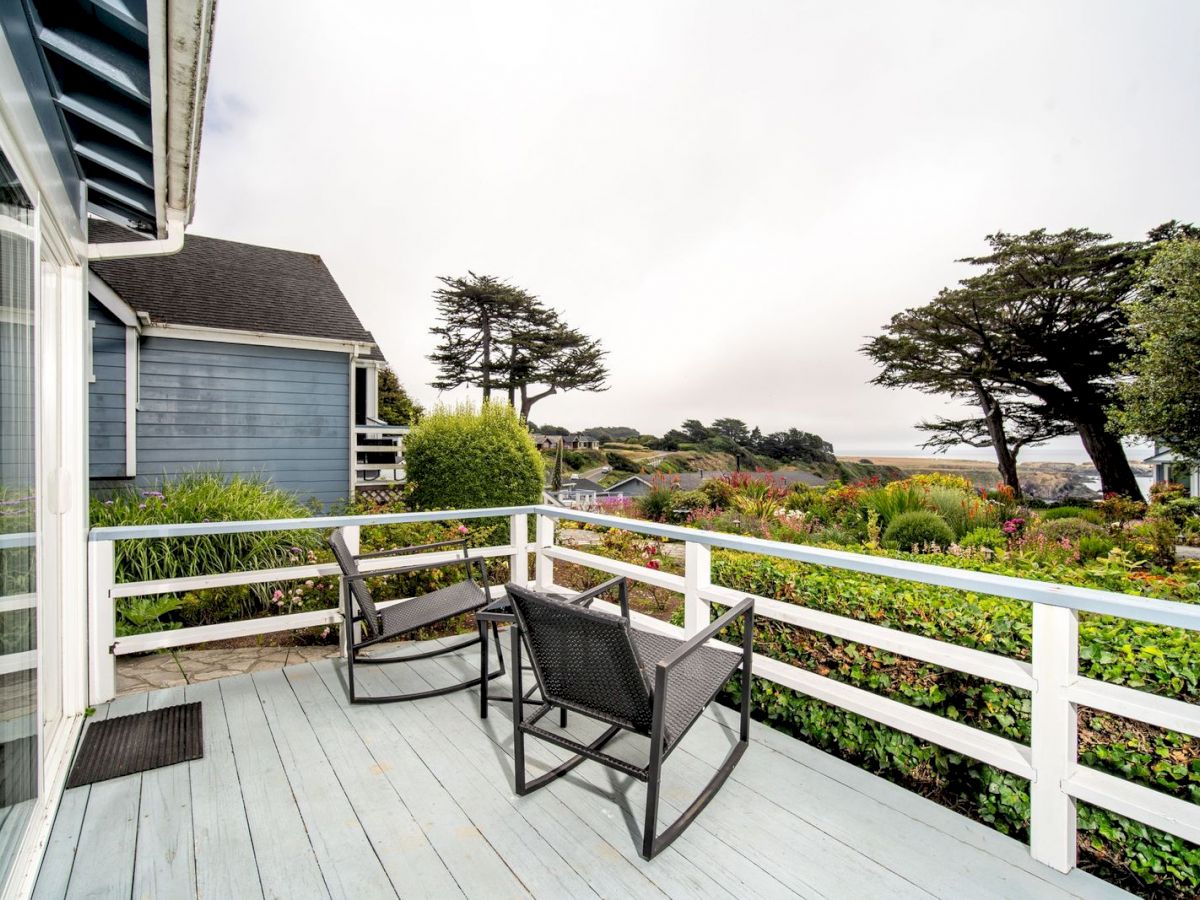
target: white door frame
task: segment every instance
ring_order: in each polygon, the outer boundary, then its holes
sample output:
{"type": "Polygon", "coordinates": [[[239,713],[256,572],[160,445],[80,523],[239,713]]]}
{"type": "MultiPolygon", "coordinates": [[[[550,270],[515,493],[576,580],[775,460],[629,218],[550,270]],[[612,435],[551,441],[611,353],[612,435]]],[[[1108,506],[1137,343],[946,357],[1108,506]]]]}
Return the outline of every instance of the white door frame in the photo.
{"type": "Polygon", "coordinates": [[[35,206],[34,284],[38,334],[37,357],[38,562],[39,619],[38,666],[39,793],[11,870],[3,884],[3,897],[25,897],[31,893],[65,782],[67,769],[82,726],[87,697],[86,594],[87,477],[87,414],[84,378],[86,303],[86,242],[82,226],[83,199],[68,196],[35,115],[7,42],[0,36],[0,148],[35,206]],[[41,673],[53,666],[61,693],[61,718],[42,728],[44,678],[41,673]],[[59,616],[53,647],[41,641],[42,619],[47,613],[59,616]],[[56,297],[42,297],[46,280],[58,282],[56,297]],[[42,260],[46,260],[56,278],[46,279],[42,260]]]}

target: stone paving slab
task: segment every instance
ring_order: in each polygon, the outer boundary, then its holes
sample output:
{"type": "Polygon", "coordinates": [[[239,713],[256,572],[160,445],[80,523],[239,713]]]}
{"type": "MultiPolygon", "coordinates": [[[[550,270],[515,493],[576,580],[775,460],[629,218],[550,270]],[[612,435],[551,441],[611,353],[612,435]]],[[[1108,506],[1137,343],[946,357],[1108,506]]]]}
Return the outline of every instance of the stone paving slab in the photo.
{"type": "Polygon", "coordinates": [[[336,645],[287,647],[269,646],[195,650],[174,650],[143,655],[119,657],[117,661],[117,696],[148,691],[199,683],[236,675],[281,668],[337,656],[339,651],[336,645]]]}

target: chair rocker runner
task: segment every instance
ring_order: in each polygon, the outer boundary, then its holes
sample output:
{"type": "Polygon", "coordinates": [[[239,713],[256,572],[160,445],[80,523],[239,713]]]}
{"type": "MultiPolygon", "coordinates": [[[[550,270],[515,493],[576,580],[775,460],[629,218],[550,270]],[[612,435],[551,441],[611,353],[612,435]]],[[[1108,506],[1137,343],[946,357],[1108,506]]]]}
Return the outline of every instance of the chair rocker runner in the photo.
{"type": "Polygon", "coordinates": [[[341,529],[335,529],[328,540],[341,571],[344,584],[342,614],[346,648],[347,693],[351,703],[379,703],[417,699],[445,694],[479,685],[504,674],[505,667],[496,624],[491,625],[500,667],[489,672],[487,622],[478,622],[478,634],[433,650],[399,656],[373,657],[360,654],[368,648],[468,612],[477,612],[487,605],[490,599],[485,559],[469,556],[467,539],[451,540],[357,555],[351,553],[341,529]],[[377,665],[416,661],[453,652],[477,643],[481,645],[481,676],[440,688],[381,696],[359,696],[354,676],[355,665],[377,665]],[[376,605],[364,580],[462,565],[466,579],[431,592],[380,608],[376,605]],[[403,556],[415,552],[458,546],[462,547],[462,559],[423,563],[413,562],[389,568],[361,571],[358,566],[360,560],[403,556]],[[477,567],[479,579],[477,583],[474,572],[477,567]]]}
{"type": "Polygon", "coordinates": [[[509,584],[506,588],[517,620],[511,633],[515,790],[521,796],[560,778],[586,759],[596,761],[648,783],[641,856],[649,860],[671,844],[712,800],[746,750],[749,740],[751,667],[753,638],[753,598],[745,599],[686,641],[631,627],[626,594],[621,593],[619,617],[509,584]],[[673,824],[658,832],[657,817],[663,763],[737,669],[741,668],[740,736],[710,781],[673,824]],[[574,711],[610,725],[596,740],[586,745],[538,724],[555,706],[574,711]],[[531,735],[574,752],[574,756],[533,780],[525,779],[524,735],[531,735]],[[649,761],[643,768],[604,752],[603,747],[623,730],[650,738],[649,761]],[[531,714],[525,717],[521,676],[521,645],[527,646],[542,701],[531,714]],[[740,651],[709,640],[740,618],[743,631],[740,651]]]}

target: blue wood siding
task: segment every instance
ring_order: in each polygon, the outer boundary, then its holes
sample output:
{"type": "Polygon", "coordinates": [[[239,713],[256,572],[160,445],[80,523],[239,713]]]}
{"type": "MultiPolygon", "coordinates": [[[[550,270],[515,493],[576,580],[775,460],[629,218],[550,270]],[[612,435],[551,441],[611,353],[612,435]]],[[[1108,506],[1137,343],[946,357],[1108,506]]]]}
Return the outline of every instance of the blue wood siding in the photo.
{"type": "Polygon", "coordinates": [[[279,487],[327,505],[346,499],[349,489],[349,356],[345,353],[151,337],[142,339],[140,355],[141,394],[137,423],[138,483],[149,486],[165,478],[201,470],[266,477],[279,487]]]}
{"type": "Polygon", "coordinates": [[[96,380],[89,385],[89,473],[92,478],[118,478],[126,476],[125,366],[126,344],[126,327],[94,298],[89,297],[89,320],[95,323],[92,335],[92,369],[96,380]]]}

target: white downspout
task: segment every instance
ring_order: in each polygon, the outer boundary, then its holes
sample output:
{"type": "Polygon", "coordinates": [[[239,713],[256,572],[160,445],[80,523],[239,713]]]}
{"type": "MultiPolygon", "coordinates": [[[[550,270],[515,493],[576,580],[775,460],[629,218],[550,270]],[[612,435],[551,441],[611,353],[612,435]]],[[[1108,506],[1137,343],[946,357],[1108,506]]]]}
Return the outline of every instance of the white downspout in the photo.
{"type": "Polygon", "coordinates": [[[133,241],[95,244],[88,243],[87,250],[89,260],[117,259],[169,255],[178,253],[183,248],[185,233],[185,211],[169,208],[166,211],[166,237],[158,240],[137,240],[133,241]]]}

